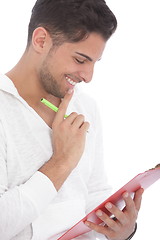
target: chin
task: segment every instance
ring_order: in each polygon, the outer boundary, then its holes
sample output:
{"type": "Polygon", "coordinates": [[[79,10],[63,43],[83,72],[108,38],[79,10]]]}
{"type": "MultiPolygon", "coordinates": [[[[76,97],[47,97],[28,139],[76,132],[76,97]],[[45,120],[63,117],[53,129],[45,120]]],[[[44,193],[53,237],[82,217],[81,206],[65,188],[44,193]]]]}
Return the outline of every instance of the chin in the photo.
{"type": "Polygon", "coordinates": [[[50,92],[50,94],[57,98],[61,99],[62,97],[63,99],[66,93],[60,93],[50,92]]]}

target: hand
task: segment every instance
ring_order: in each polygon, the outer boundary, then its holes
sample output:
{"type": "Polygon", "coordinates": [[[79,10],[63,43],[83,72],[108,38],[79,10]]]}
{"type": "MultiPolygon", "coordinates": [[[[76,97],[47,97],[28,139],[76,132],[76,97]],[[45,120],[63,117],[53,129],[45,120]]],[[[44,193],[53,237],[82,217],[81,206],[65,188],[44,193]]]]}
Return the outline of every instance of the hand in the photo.
{"type": "Polygon", "coordinates": [[[60,105],[55,117],[54,121],[52,125],[53,133],[53,155],[50,160],[43,165],[43,166],[38,170],[47,176],[52,182],[58,191],[66,179],[77,165],[83,153],[85,145],[86,135],[87,131],[89,127],[89,123],[84,121],[84,116],[76,113],[71,113],[65,120],[64,117],[69,103],[72,97],[73,93],[67,93],[64,98],[60,105]]]}
{"type": "Polygon", "coordinates": [[[86,224],[89,227],[93,230],[104,235],[110,240],[124,240],[128,238],[132,233],[134,231],[135,225],[137,219],[141,204],[142,196],[144,190],[142,189],[138,189],[140,190],[137,190],[133,200],[127,192],[122,195],[126,205],[124,209],[122,211],[117,208],[116,206],[111,203],[107,203],[105,207],[111,214],[115,216],[115,220],[111,218],[106,214],[100,210],[96,211],[97,216],[104,222],[104,226],[95,224],[87,221],[86,224]]]}
{"type": "Polygon", "coordinates": [[[66,166],[66,165],[72,168],[72,169],[75,168],[81,157],[84,150],[85,144],[86,134],[89,127],[89,123],[85,121],[84,116],[80,114],[79,116],[77,113],[71,113],[65,120],[64,118],[67,108],[73,94],[74,93],[67,93],[64,98],[59,107],[59,109],[52,125],[53,133],[53,143],[54,155],[55,163],[59,165],[66,166]]]}

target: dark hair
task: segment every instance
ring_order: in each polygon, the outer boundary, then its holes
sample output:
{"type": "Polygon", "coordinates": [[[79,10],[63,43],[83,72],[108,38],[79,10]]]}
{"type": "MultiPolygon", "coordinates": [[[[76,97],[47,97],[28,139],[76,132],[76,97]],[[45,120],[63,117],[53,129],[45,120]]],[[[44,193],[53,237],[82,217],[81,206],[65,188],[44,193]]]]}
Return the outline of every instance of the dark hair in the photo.
{"type": "Polygon", "coordinates": [[[106,41],[113,34],[116,29],[117,25],[117,21],[114,15],[111,11],[106,4],[104,0],[37,0],[33,8],[28,31],[28,45],[30,44],[32,37],[33,31],[38,27],[44,27],[48,31],[52,38],[55,45],[59,45],[66,41],[67,42],[77,42],[86,38],[90,33],[94,32],[100,34],[106,41]]]}

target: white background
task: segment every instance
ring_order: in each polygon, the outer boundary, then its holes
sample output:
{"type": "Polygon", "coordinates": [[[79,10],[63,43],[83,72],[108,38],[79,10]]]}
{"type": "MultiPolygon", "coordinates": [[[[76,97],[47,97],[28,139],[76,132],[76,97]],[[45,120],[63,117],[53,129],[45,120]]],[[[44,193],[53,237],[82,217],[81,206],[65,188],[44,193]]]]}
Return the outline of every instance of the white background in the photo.
{"type": "MultiPolygon", "coordinates": [[[[159,109],[160,101],[160,73],[159,69],[160,51],[160,27],[159,0],[107,0],[109,6],[115,14],[118,20],[118,28],[116,32],[108,42],[102,60],[96,65],[93,81],[85,86],[85,90],[97,100],[103,122],[105,154],[105,164],[110,184],[116,189],[139,173],[151,168],[160,162],[160,113],[159,109]]],[[[36,0],[1,0],[0,9],[0,72],[5,73],[17,62],[24,50],[26,45],[28,21],[29,21],[31,9],[36,0]]],[[[159,235],[160,221],[160,182],[158,182],[145,191],[141,210],[139,214],[138,225],[138,230],[134,238],[136,240],[141,240],[160,239],[159,235]]]]}

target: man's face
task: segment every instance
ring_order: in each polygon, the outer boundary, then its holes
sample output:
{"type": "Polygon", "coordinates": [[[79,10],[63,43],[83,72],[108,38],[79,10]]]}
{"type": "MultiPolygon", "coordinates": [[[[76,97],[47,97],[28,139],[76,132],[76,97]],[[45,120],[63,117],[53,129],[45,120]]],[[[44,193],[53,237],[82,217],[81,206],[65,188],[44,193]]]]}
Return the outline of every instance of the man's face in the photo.
{"type": "Polygon", "coordinates": [[[101,58],[106,42],[99,34],[91,33],[88,38],[82,41],[75,43],[65,43],[55,49],[51,49],[45,58],[40,68],[39,72],[39,76],[40,82],[42,86],[46,92],[55,96],[59,98],[63,98],[66,93],[69,89],[73,89],[77,83],[83,82],[87,83],[91,81],[93,73],[94,66],[97,61],[101,58]]]}

